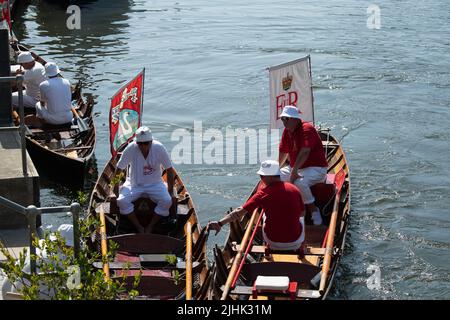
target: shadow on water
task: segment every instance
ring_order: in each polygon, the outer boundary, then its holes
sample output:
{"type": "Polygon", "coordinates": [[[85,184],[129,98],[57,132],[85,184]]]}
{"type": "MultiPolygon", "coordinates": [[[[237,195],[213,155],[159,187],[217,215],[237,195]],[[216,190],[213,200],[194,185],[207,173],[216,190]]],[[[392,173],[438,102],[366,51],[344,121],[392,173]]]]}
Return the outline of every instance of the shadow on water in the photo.
{"type": "MultiPolygon", "coordinates": [[[[74,202],[78,202],[82,208],[82,214],[85,213],[89,203],[90,196],[98,176],[97,161],[94,154],[90,162],[90,164],[86,169],[86,174],[83,186],[73,186],[60,183],[50,178],[44,174],[40,172],[40,181],[41,205],[42,207],[59,206],[67,206],[74,202]]],[[[72,217],[67,214],[61,213],[62,214],[50,215],[46,215],[43,220],[44,228],[53,225],[57,226],[63,223],[72,223],[72,217]]]]}
{"type": "MultiPolygon", "coordinates": [[[[94,154],[89,164],[86,168],[84,183],[83,185],[69,185],[50,176],[45,172],[39,170],[40,186],[42,191],[46,189],[55,194],[63,198],[68,199],[68,204],[74,201],[80,202],[83,206],[85,203],[79,199],[80,195],[79,193],[85,194],[89,199],[90,193],[94,186],[98,176],[97,161],[94,154]]],[[[54,205],[66,205],[64,204],[51,204],[54,205]]]]}

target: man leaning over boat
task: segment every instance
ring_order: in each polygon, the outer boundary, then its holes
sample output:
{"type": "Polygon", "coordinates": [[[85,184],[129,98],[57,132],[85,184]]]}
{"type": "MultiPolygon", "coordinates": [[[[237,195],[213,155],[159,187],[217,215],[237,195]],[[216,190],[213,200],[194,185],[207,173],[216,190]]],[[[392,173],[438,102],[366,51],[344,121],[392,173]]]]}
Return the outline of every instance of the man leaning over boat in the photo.
{"type": "Polygon", "coordinates": [[[311,217],[314,225],[318,225],[322,224],[322,219],[319,208],[315,204],[315,199],[311,191],[310,187],[318,183],[323,183],[326,179],[328,165],[320,137],[313,125],[309,122],[303,121],[299,112],[295,106],[285,106],[280,116],[285,128],[283,132],[279,147],[279,163],[281,167],[288,158],[289,165],[281,168],[281,180],[290,182],[296,185],[300,191],[307,210],[311,213],[311,217]]]}
{"type": "Polygon", "coordinates": [[[261,207],[264,212],[264,217],[263,236],[265,241],[270,249],[279,250],[297,250],[302,246],[304,239],[304,206],[300,192],[295,186],[287,182],[281,181],[280,176],[281,172],[277,161],[271,160],[262,162],[260,170],[256,173],[260,175],[261,183],[259,190],[241,207],[237,208],[220,220],[218,221],[213,221],[208,224],[209,229],[214,230],[218,233],[224,224],[237,220],[249,213],[253,212],[256,208],[261,207]]]}
{"type": "MultiPolygon", "coordinates": [[[[17,61],[19,65],[11,65],[11,74],[15,76],[16,75],[23,75],[24,79],[23,83],[26,89],[23,95],[23,104],[25,108],[35,109],[35,104],[40,100],[40,92],[39,87],[42,82],[46,80],[45,71],[44,66],[40,63],[34,60],[33,55],[29,52],[21,52],[18,56],[17,61]]],[[[12,92],[12,104],[13,108],[18,109],[18,92],[12,92]]]]}
{"type": "Polygon", "coordinates": [[[175,175],[169,155],[165,147],[158,141],[153,139],[151,131],[148,127],[144,126],[137,129],[135,140],[126,147],[117,165],[116,175],[117,174],[129,167],[128,175],[125,183],[120,187],[119,194],[117,201],[121,214],[126,215],[139,233],[151,233],[154,227],[161,217],[167,217],[172,203],[175,175]],[[151,199],[156,205],[152,219],[148,226],[144,228],[139,222],[135,213],[133,202],[142,197],[146,197],[151,199]],[[162,179],[161,165],[167,170],[167,186],[162,179]]]}

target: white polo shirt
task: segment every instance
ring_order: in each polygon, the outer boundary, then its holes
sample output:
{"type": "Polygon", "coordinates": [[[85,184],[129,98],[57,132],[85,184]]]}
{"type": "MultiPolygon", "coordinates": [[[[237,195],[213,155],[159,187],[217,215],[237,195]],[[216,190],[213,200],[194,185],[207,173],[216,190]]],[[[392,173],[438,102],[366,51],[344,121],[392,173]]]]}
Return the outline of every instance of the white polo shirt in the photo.
{"type": "Polygon", "coordinates": [[[45,75],[45,69],[43,65],[36,61],[34,67],[28,70],[25,70],[23,75],[24,79],[24,83],[26,88],[26,95],[35,98],[37,102],[40,97],[40,92],[39,88],[41,83],[47,79],[45,75]]]}
{"type": "Polygon", "coordinates": [[[71,87],[69,81],[63,78],[59,77],[56,77],[48,79],[40,84],[41,100],[45,102],[45,107],[47,110],[43,116],[48,122],[56,124],[60,124],[70,122],[72,118],[71,107],[71,96],[72,98],[71,87]]]}
{"type": "Polygon", "coordinates": [[[136,142],[130,143],[125,149],[117,165],[118,168],[124,170],[129,164],[130,166],[129,174],[127,177],[127,181],[132,187],[137,186],[143,186],[162,182],[162,174],[161,165],[166,169],[171,168],[172,164],[168,153],[165,147],[157,140],[153,140],[149,153],[146,159],[145,159],[136,142]]]}

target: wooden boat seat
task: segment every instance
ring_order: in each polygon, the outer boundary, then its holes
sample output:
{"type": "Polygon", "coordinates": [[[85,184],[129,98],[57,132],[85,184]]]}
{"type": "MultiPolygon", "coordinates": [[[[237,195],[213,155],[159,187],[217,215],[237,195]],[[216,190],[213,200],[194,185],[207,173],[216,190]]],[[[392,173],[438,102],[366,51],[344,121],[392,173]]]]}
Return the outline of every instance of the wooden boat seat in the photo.
{"type": "Polygon", "coordinates": [[[252,299],[257,299],[259,294],[282,294],[284,295],[289,294],[291,300],[295,300],[296,296],[298,283],[296,282],[291,282],[289,278],[284,276],[263,276],[259,275],[255,281],[252,290],[252,299]]]}
{"type": "MultiPolygon", "coordinates": [[[[310,247],[306,247],[304,250],[304,254],[307,255],[314,255],[323,256],[325,253],[325,248],[310,247]]],[[[266,253],[267,247],[263,245],[253,245],[250,251],[252,253],[257,253],[262,254],[266,253]]],[[[278,254],[294,254],[292,253],[296,251],[288,250],[290,251],[278,250],[271,250],[271,252],[274,252],[278,254]]],[[[233,242],[232,250],[238,252],[240,249],[240,245],[235,242],[233,242]]]]}
{"type": "MultiPolygon", "coordinates": [[[[184,292],[185,285],[185,281],[177,281],[172,277],[170,273],[162,275],[154,274],[159,270],[143,270],[145,276],[142,276],[136,289],[141,296],[150,296],[155,299],[162,300],[169,299],[173,299],[180,295],[184,292]],[[149,271],[154,272],[149,275],[149,271]]],[[[120,278],[125,274],[125,287],[128,291],[132,289],[135,281],[135,276],[140,270],[130,270],[126,273],[118,272],[116,276],[120,282],[120,278]]]]}
{"type": "MultiPolygon", "coordinates": [[[[115,261],[108,263],[110,270],[127,270],[141,269],[145,270],[156,269],[173,270],[180,269],[180,271],[184,271],[186,268],[185,262],[179,262],[175,265],[169,265],[166,260],[164,265],[160,260],[153,264],[148,263],[143,265],[139,262],[121,262],[115,261]]],[[[202,263],[195,260],[192,264],[192,271],[197,272],[201,271],[203,267],[202,263]]],[[[103,263],[99,261],[93,263],[93,267],[99,269],[103,269],[103,263]]]]}
{"type": "MultiPolygon", "coordinates": [[[[320,292],[316,290],[298,289],[297,289],[296,293],[296,297],[298,298],[309,299],[317,299],[321,297],[321,296],[320,292]]],[[[237,286],[232,290],[231,289],[230,294],[243,295],[247,295],[251,296],[253,293],[253,287],[251,286],[237,286]]],[[[271,296],[278,295],[280,294],[272,293],[266,293],[264,294],[270,297],[271,296]]],[[[222,292],[224,290],[224,286],[222,286],[221,288],[222,292]]]]}
{"type": "Polygon", "coordinates": [[[47,130],[67,130],[71,129],[72,125],[72,123],[70,122],[67,123],[58,125],[55,125],[46,123],[42,128],[44,131],[47,130]]]}
{"type": "MultiPolygon", "coordinates": [[[[56,125],[46,124],[40,128],[30,127],[31,132],[34,133],[49,133],[62,131],[66,131],[74,129],[73,127],[72,129],[72,123],[70,122],[65,124],[60,125],[56,125]]],[[[78,128],[77,125],[76,128],[78,128]]]]}
{"type": "MultiPolygon", "coordinates": [[[[108,237],[108,240],[114,241],[118,246],[118,250],[122,254],[126,253],[130,256],[142,254],[170,254],[168,253],[176,254],[182,252],[184,248],[184,241],[164,235],[156,234],[147,234],[141,233],[139,234],[127,234],[108,237]]],[[[137,256],[137,261],[139,261],[139,257],[137,256]]],[[[130,261],[128,258],[126,261],[130,261]]]]}
{"type": "Polygon", "coordinates": [[[253,284],[258,276],[287,276],[291,282],[297,282],[299,286],[309,288],[311,279],[322,270],[317,266],[309,264],[301,264],[293,262],[256,262],[258,263],[244,264],[242,270],[242,275],[246,282],[253,284]]]}

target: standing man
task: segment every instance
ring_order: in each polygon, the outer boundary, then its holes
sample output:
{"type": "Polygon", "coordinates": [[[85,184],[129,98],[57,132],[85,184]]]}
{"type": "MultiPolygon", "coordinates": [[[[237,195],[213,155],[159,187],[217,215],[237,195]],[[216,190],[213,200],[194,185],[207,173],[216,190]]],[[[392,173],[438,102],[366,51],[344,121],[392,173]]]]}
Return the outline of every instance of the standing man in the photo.
{"type": "Polygon", "coordinates": [[[310,187],[315,184],[324,182],[326,178],[328,164],[319,134],[311,123],[303,122],[298,110],[295,106],[285,106],[280,117],[285,128],[283,132],[279,148],[279,163],[281,167],[288,158],[289,166],[281,168],[281,179],[295,184],[299,189],[302,195],[304,204],[311,213],[311,217],[314,225],[318,225],[322,224],[322,218],[319,209],[314,203],[315,199],[311,191],[310,187]]]}
{"type": "Polygon", "coordinates": [[[172,203],[174,180],[175,175],[169,155],[165,147],[160,142],[153,139],[151,131],[148,127],[144,126],[137,129],[135,140],[126,147],[117,165],[117,171],[124,171],[129,165],[129,171],[126,181],[120,189],[117,201],[121,214],[126,215],[139,233],[151,233],[155,225],[160,219],[160,217],[167,217],[172,203]],[[145,228],[140,224],[134,212],[134,206],[132,202],[141,197],[147,197],[156,203],[155,213],[149,225],[145,228]],[[162,179],[161,165],[167,170],[167,186],[162,179]]]}
{"type": "Polygon", "coordinates": [[[253,212],[256,208],[261,207],[264,211],[265,218],[263,229],[263,237],[269,248],[276,250],[298,250],[303,243],[304,239],[304,207],[301,195],[299,191],[296,187],[289,183],[281,181],[280,176],[281,173],[277,161],[271,160],[267,160],[262,163],[258,173],[263,185],[243,206],[234,210],[219,221],[212,221],[207,226],[218,233],[223,225],[232,221],[237,220],[246,214],[253,212]]]}
{"type": "MultiPolygon", "coordinates": [[[[40,100],[40,92],[39,87],[42,82],[46,80],[44,67],[39,62],[35,61],[31,53],[29,52],[21,52],[18,56],[17,61],[20,66],[11,66],[11,72],[13,76],[17,75],[22,74],[24,78],[23,84],[25,85],[26,89],[23,96],[23,103],[25,108],[35,108],[36,103],[40,100]]],[[[13,108],[18,109],[18,92],[14,92],[12,95],[12,104],[13,108]]],[[[18,90],[22,90],[19,87],[18,90]]]]}
{"type": "Polygon", "coordinates": [[[26,124],[32,125],[38,127],[48,124],[53,125],[60,125],[72,122],[71,99],[71,87],[69,81],[63,78],[59,75],[60,71],[57,65],[52,62],[48,62],[45,66],[45,72],[48,79],[40,84],[40,101],[36,103],[36,116],[30,115],[25,118],[26,124]]]}

